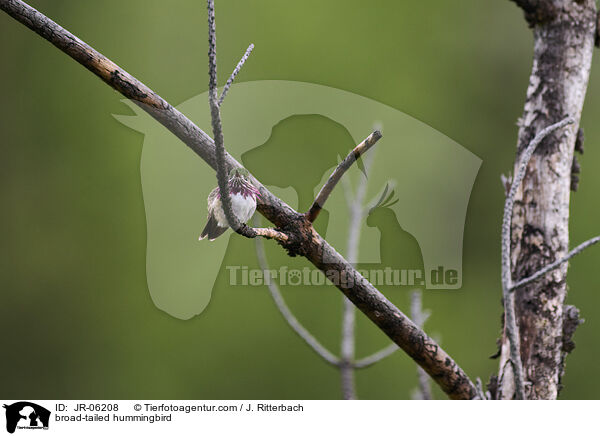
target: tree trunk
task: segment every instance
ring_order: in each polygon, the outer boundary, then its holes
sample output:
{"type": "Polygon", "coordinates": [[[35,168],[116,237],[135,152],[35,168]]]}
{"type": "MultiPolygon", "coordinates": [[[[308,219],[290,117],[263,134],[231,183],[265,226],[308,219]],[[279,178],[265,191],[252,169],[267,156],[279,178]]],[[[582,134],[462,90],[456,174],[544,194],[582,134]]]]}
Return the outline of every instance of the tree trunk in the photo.
{"type": "MultiPolygon", "coordinates": [[[[565,255],[569,247],[569,207],[573,158],[579,123],[587,87],[595,39],[597,14],[594,0],[514,0],[524,9],[526,18],[534,32],[534,58],[523,115],[519,122],[517,162],[527,145],[541,129],[568,116],[574,117],[576,123],[552,134],[541,143],[529,164],[525,178],[516,196],[511,233],[511,260],[512,274],[515,281],[530,275],[549,263],[565,255]]],[[[565,307],[567,263],[533,283],[514,292],[517,320],[520,336],[520,350],[524,371],[526,399],[557,399],[566,353],[572,349],[571,336],[577,323],[577,309],[565,307]]],[[[502,338],[500,368],[496,399],[510,399],[514,397],[514,378],[509,358],[508,340],[505,333],[502,338]]]]}

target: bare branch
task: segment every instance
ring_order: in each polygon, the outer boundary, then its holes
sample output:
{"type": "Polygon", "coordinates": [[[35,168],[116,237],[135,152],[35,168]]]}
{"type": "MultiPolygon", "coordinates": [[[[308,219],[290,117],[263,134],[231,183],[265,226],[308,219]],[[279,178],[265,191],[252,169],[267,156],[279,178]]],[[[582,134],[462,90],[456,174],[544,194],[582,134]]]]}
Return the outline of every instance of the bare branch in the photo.
{"type": "Polygon", "coordinates": [[[587,241],[581,244],[571,251],[564,257],[546,266],[529,277],[523,279],[512,285],[509,290],[513,291],[530,283],[538,279],[544,275],[556,269],[564,263],[568,261],[582,252],[589,247],[596,244],[596,243],[600,242],[600,235],[587,241]]]}
{"type": "MultiPolygon", "coordinates": [[[[211,123],[214,137],[215,149],[215,157],[217,178],[221,199],[222,207],[230,227],[239,234],[249,238],[254,238],[258,236],[263,236],[270,239],[274,239],[284,242],[288,240],[287,235],[273,229],[254,229],[239,221],[233,212],[232,207],[228,179],[228,173],[226,163],[226,153],[224,143],[224,137],[220,112],[220,104],[218,100],[217,81],[216,36],[216,26],[214,6],[214,0],[207,0],[209,38],[209,102],[211,113],[211,123]]],[[[249,53],[248,51],[238,66],[240,68],[249,53]]],[[[252,44],[249,51],[253,48],[252,44]]]]}
{"type": "MultiPolygon", "coordinates": [[[[522,114],[518,122],[517,157],[514,163],[514,174],[518,171],[521,157],[536,134],[552,123],[569,116],[575,120],[574,124],[554,133],[541,144],[528,163],[526,174],[518,190],[512,214],[510,242],[511,246],[511,273],[516,281],[541,269],[545,264],[565,256],[569,248],[569,205],[573,181],[573,154],[591,72],[598,16],[596,0],[518,0],[533,31],[533,60],[522,114]]],[[[516,306],[516,322],[520,339],[526,399],[556,399],[560,392],[568,346],[547,346],[549,338],[562,338],[566,314],[564,310],[567,296],[567,270],[566,265],[511,294],[516,306]]],[[[504,328],[500,350],[498,382],[492,385],[492,392],[497,399],[514,399],[516,391],[515,375],[512,366],[511,349],[508,331],[504,328]]]]}
{"type": "MultiPolygon", "coordinates": [[[[349,232],[347,258],[349,262],[354,263],[357,261],[358,251],[358,245],[360,238],[359,226],[364,215],[369,208],[363,206],[364,200],[366,194],[367,178],[361,178],[355,194],[352,191],[352,187],[349,178],[342,178],[345,198],[348,208],[350,219],[349,229],[356,229],[349,232]],[[360,202],[356,200],[360,198],[360,202]]],[[[371,366],[375,364],[396,352],[399,348],[396,344],[392,344],[369,356],[354,362],[352,366],[355,369],[363,369],[371,366]]],[[[371,153],[365,156],[365,173],[368,174],[375,154],[371,153]]],[[[346,303],[345,310],[351,310],[346,303]]]]}
{"type": "MultiPolygon", "coordinates": [[[[343,296],[342,336],[341,343],[341,363],[340,367],[343,398],[347,400],[357,399],[354,375],[355,341],[355,329],[356,317],[355,308],[350,300],[343,296]]],[[[360,178],[355,194],[352,194],[352,190],[349,179],[346,179],[347,184],[343,186],[349,211],[348,237],[346,257],[351,264],[355,264],[358,259],[359,247],[361,230],[360,226],[363,215],[364,206],[363,205],[366,193],[367,183],[367,178],[372,162],[373,154],[369,154],[365,160],[365,177],[360,178]]]]}
{"type": "Polygon", "coordinates": [[[240,60],[233,71],[228,80],[221,93],[218,103],[219,106],[221,106],[228,92],[230,87],[246,61],[254,48],[254,44],[250,44],[245,53],[240,60]]]}
{"type": "Polygon", "coordinates": [[[343,296],[343,306],[342,327],[341,348],[340,371],[342,394],[343,400],[353,400],[357,399],[354,372],[354,366],[353,362],[355,354],[355,324],[356,318],[355,307],[349,299],[343,296]]]}
{"type": "Polygon", "coordinates": [[[547,127],[537,134],[525,150],[519,163],[518,170],[513,179],[505,203],[502,227],[502,283],[504,288],[509,289],[511,285],[510,250],[510,236],[514,203],[516,194],[521,184],[526,172],[528,164],[537,146],[551,133],[567,125],[574,123],[574,121],[570,116],[558,122],[547,127]]]}
{"type": "Polygon", "coordinates": [[[264,246],[262,239],[256,237],[255,241],[256,245],[256,252],[259,265],[263,272],[267,286],[278,309],[286,321],[298,336],[305,341],[307,345],[328,363],[336,367],[340,367],[340,359],[332,353],[317,340],[298,320],[293,314],[287,305],[276,283],[273,282],[269,274],[269,266],[267,262],[264,246]]]}
{"type": "Polygon", "coordinates": [[[217,70],[216,47],[216,25],[214,4],[214,0],[207,0],[208,34],[208,38],[209,50],[208,54],[209,62],[209,97],[211,102],[217,102],[217,70]]]}
{"type": "MultiPolygon", "coordinates": [[[[257,210],[278,228],[285,229],[291,240],[283,245],[291,254],[305,257],[321,271],[356,278],[350,287],[336,282],[336,287],[341,291],[377,326],[413,359],[424,368],[449,397],[455,399],[471,399],[477,396],[476,387],[466,374],[446,352],[369,282],[308,224],[304,216],[274,195],[255,178],[251,176],[251,181],[260,191],[257,210]]],[[[0,8],[12,17],[44,38],[106,82],[109,86],[134,102],[188,146],[216,171],[215,144],[210,137],[180,112],[149,88],[94,49],[44,15],[20,0],[0,0],[0,8]]],[[[241,167],[240,163],[225,152],[225,158],[228,168],[241,167]]]]}
{"type": "Polygon", "coordinates": [[[502,227],[502,284],[505,312],[505,326],[510,348],[510,357],[515,376],[516,399],[525,399],[523,368],[520,353],[520,340],[515,313],[514,296],[509,292],[512,286],[511,267],[511,230],[513,209],[516,194],[524,178],[528,164],[537,146],[552,132],[574,122],[570,116],[561,121],[545,128],[537,134],[523,153],[517,171],[513,180],[505,203],[502,227]]]}
{"type": "Polygon", "coordinates": [[[398,345],[394,344],[390,344],[390,345],[373,354],[359,360],[354,363],[354,368],[361,369],[369,367],[388,357],[393,354],[399,349],[398,345]]]}
{"type": "Polygon", "coordinates": [[[365,213],[365,209],[364,205],[368,182],[367,176],[373,163],[374,155],[373,152],[364,158],[364,174],[361,174],[355,193],[352,192],[352,188],[348,178],[343,182],[344,186],[345,196],[349,212],[348,237],[346,259],[353,264],[357,262],[358,258],[361,230],[360,225],[365,213]]]}
{"type": "Polygon", "coordinates": [[[254,231],[256,235],[263,237],[267,239],[273,239],[282,242],[286,242],[290,239],[285,233],[278,231],[272,228],[250,228],[250,230],[254,231]]]}
{"type": "Polygon", "coordinates": [[[225,162],[225,153],[224,138],[218,100],[217,87],[217,70],[216,47],[216,27],[214,5],[214,0],[207,0],[209,40],[209,102],[211,113],[211,120],[216,152],[215,157],[217,169],[217,175],[218,185],[221,196],[222,207],[230,227],[237,232],[242,229],[239,221],[233,212],[232,207],[228,181],[228,173],[225,162]]]}
{"type": "Polygon", "coordinates": [[[358,158],[372,147],[382,136],[381,132],[376,130],[350,152],[346,157],[336,168],[318,194],[306,215],[309,222],[314,222],[322,209],[322,208],[342,176],[358,158]]]}
{"type": "MultiPolygon", "coordinates": [[[[419,290],[414,290],[411,294],[411,316],[415,323],[421,328],[423,328],[425,322],[429,316],[429,313],[423,311],[422,306],[422,292],[419,290]]],[[[418,389],[419,393],[419,398],[423,400],[432,400],[432,395],[429,375],[419,366],[417,366],[418,381],[419,385],[418,389]]]]}

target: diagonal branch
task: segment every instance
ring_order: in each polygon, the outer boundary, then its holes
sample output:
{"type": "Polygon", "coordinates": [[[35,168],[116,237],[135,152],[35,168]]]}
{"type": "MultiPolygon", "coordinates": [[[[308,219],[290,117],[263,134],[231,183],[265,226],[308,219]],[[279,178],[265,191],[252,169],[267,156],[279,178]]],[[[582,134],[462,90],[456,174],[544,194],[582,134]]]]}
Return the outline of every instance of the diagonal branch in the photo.
{"type": "Polygon", "coordinates": [[[246,61],[254,48],[254,44],[250,44],[245,53],[240,60],[232,73],[223,89],[219,98],[218,105],[221,106],[228,92],[230,87],[246,61]]]}
{"type": "MultiPolygon", "coordinates": [[[[466,374],[447,353],[369,282],[326,241],[320,236],[303,215],[299,213],[273,194],[252,176],[250,181],[259,189],[261,196],[258,202],[258,211],[280,229],[285,229],[289,240],[282,244],[291,254],[305,257],[321,271],[354,278],[353,283],[348,287],[336,282],[337,287],[376,325],[426,371],[449,397],[455,399],[474,399],[477,395],[476,387],[466,374]]],[[[215,143],[211,138],[180,112],[149,88],[94,49],[44,15],[20,0],[0,0],[0,8],[12,17],[44,38],[99,77],[111,87],[130,99],[188,146],[210,166],[216,170],[215,143]]],[[[225,160],[228,168],[241,167],[240,163],[225,152],[225,160]]]]}
{"type": "MultiPolygon", "coordinates": [[[[424,312],[422,306],[422,290],[414,290],[411,294],[411,315],[416,324],[421,328],[423,328],[424,324],[429,316],[429,312],[424,312]]],[[[430,383],[430,378],[426,372],[421,367],[417,366],[418,382],[418,391],[419,399],[424,400],[432,400],[432,395],[430,383]]]]}
{"type": "Polygon", "coordinates": [[[505,203],[502,227],[502,286],[505,311],[505,326],[510,348],[510,357],[515,376],[516,399],[525,399],[523,368],[520,353],[520,341],[518,328],[516,321],[514,297],[510,292],[512,286],[511,267],[511,230],[513,209],[516,194],[525,176],[528,164],[537,146],[552,132],[574,122],[572,118],[568,117],[557,123],[549,126],[539,132],[524,151],[505,203]]]}
{"type": "Polygon", "coordinates": [[[549,272],[553,271],[572,258],[583,252],[587,248],[600,242],[600,235],[587,241],[581,244],[571,251],[564,257],[546,266],[532,275],[519,281],[511,286],[509,290],[511,292],[532,282],[538,279],[549,272]]]}
{"type": "Polygon", "coordinates": [[[358,158],[372,147],[382,136],[381,132],[376,130],[350,152],[346,157],[336,168],[318,194],[306,215],[309,222],[314,222],[322,209],[324,204],[343,175],[358,158]]]}

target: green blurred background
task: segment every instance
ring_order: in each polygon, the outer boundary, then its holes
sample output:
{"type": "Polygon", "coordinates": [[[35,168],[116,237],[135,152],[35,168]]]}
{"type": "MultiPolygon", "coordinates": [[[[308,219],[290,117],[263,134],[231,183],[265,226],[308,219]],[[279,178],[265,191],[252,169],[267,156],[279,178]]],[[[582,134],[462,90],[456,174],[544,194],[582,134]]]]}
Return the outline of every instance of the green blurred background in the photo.
{"type": "MultiPolygon", "coordinates": [[[[184,322],[156,309],[147,290],[145,265],[146,233],[139,164],[143,136],[114,120],[112,113],[128,113],[117,94],[75,62],[5,14],[0,14],[0,125],[1,201],[0,320],[3,355],[0,364],[0,398],[334,399],[340,398],[339,374],[316,357],[283,322],[265,288],[227,287],[228,270],[221,270],[209,307],[199,316],[184,322]]],[[[238,80],[283,79],[310,82],[339,88],[383,102],[434,127],[484,160],[472,194],[465,230],[462,291],[426,291],[424,305],[433,312],[426,328],[472,377],[487,380],[497,369],[497,362],[489,359],[500,331],[499,234],[503,197],[499,176],[512,167],[517,130],[515,123],[521,113],[531,64],[532,36],[516,6],[507,0],[485,1],[480,0],[412,2],[347,0],[290,2],[254,1],[217,1],[220,72],[230,71],[250,41],[257,47],[238,80]]],[[[31,1],[30,3],[129,71],[175,105],[206,90],[206,14],[204,1],[31,1]]],[[[575,334],[577,348],[568,359],[561,399],[597,399],[600,383],[594,376],[600,354],[595,336],[600,329],[600,297],[593,271],[600,255],[595,248],[571,263],[569,303],[579,307],[586,321],[575,334]]],[[[593,145],[600,137],[599,58],[595,60],[582,123],[587,137],[579,192],[573,194],[571,226],[572,246],[599,231],[594,201],[598,199],[600,151],[593,145]]],[[[331,287],[287,291],[286,298],[303,322],[332,350],[338,349],[341,306],[339,292],[331,287]]],[[[360,399],[409,399],[417,381],[413,362],[400,352],[356,376],[360,399]]],[[[387,344],[386,338],[359,315],[358,353],[359,357],[387,344]]],[[[252,241],[233,238],[223,264],[254,264],[252,241]]],[[[408,310],[406,293],[392,298],[404,311],[408,310]]],[[[296,258],[287,264],[301,268],[308,263],[296,258]]],[[[436,398],[445,398],[436,387],[436,398]]]]}

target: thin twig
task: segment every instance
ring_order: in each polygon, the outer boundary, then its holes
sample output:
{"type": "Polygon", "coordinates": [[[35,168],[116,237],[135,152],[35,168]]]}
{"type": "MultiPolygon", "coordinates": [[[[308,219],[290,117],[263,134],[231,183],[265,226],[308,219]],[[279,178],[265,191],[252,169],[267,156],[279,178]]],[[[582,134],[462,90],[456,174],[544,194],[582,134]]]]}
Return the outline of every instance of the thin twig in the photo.
{"type": "Polygon", "coordinates": [[[514,297],[510,291],[512,285],[511,262],[511,231],[513,208],[516,194],[521,184],[526,172],[528,164],[537,146],[552,132],[574,122],[573,118],[567,117],[561,121],[547,127],[538,133],[528,146],[523,153],[505,203],[502,227],[502,285],[505,313],[505,327],[510,349],[510,357],[515,377],[515,399],[525,399],[525,394],[523,368],[520,353],[520,341],[515,312],[514,297]]]}
{"type": "MultiPolygon", "coordinates": [[[[445,350],[416,325],[374,286],[366,280],[324,239],[313,229],[303,233],[298,227],[300,214],[251,176],[251,181],[260,191],[261,196],[258,200],[258,211],[279,228],[289,228],[291,233],[299,241],[303,251],[294,251],[295,254],[303,256],[320,270],[359,279],[350,286],[335,283],[336,287],[342,292],[383,332],[430,374],[448,396],[454,399],[471,399],[477,396],[476,387],[464,371],[445,350]]],[[[100,78],[108,85],[132,101],[178,138],[216,171],[215,143],[208,135],[184,115],[151,89],[93,48],[47,17],[21,0],[0,0],[0,9],[51,43],[100,78]]],[[[227,165],[231,168],[242,167],[239,162],[226,152],[227,165]]]]}
{"type": "Polygon", "coordinates": [[[510,289],[511,280],[510,247],[510,238],[513,208],[516,194],[526,173],[527,166],[537,146],[552,132],[574,122],[573,118],[567,117],[561,121],[547,127],[537,134],[523,153],[516,173],[511,185],[510,190],[505,201],[502,228],[502,284],[506,289],[510,289]]]}
{"type": "MultiPolygon", "coordinates": [[[[416,325],[423,329],[424,324],[429,316],[429,313],[423,311],[422,306],[422,292],[419,290],[413,290],[411,294],[411,316],[416,325]]],[[[418,384],[418,389],[419,399],[426,400],[432,400],[432,394],[429,375],[419,366],[417,366],[418,384]]]]}
{"type": "Polygon", "coordinates": [[[250,44],[245,53],[240,60],[233,71],[228,80],[221,93],[218,103],[219,106],[221,106],[228,92],[230,87],[246,61],[254,48],[254,44],[250,44]]]}
{"type": "MultiPolygon", "coordinates": [[[[214,0],[207,0],[208,22],[209,38],[208,36],[209,48],[208,56],[209,58],[209,101],[211,116],[211,124],[213,132],[215,147],[216,172],[222,207],[230,227],[239,234],[249,238],[253,238],[260,236],[281,241],[287,241],[288,237],[284,233],[271,229],[254,229],[248,226],[244,223],[240,223],[233,211],[232,206],[229,188],[227,167],[226,162],[226,152],[224,144],[224,138],[217,87],[216,30],[216,25],[214,5],[214,0]]],[[[241,68],[246,57],[246,54],[238,66],[241,68]]]]}
{"type": "MultiPolygon", "coordinates": [[[[357,399],[354,372],[356,310],[353,304],[347,297],[343,296],[343,309],[342,326],[341,349],[341,364],[340,368],[341,376],[342,393],[345,400],[357,399]]],[[[356,264],[358,258],[361,229],[361,223],[363,216],[364,202],[367,186],[367,176],[369,173],[373,157],[372,153],[365,158],[365,174],[360,176],[356,191],[353,195],[351,186],[344,184],[344,189],[349,210],[348,239],[346,257],[351,264],[356,264]]],[[[346,182],[350,183],[349,178],[346,182]]]]}
{"type": "Polygon", "coordinates": [[[381,132],[376,130],[350,152],[346,157],[336,168],[318,194],[306,215],[309,222],[314,222],[335,187],[343,175],[358,158],[372,147],[382,136],[381,132]]]}
{"type": "Polygon", "coordinates": [[[224,212],[230,227],[237,232],[241,224],[233,212],[230,195],[228,181],[228,174],[225,162],[225,153],[224,138],[218,100],[217,81],[216,37],[216,26],[214,4],[214,0],[207,0],[208,17],[209,45],[209,102],[211,114],[211,121],[216,151],[217,177],[222,206],[224,212]]]}
{"type": "Polygon", "coordinates": [[[520,280],[514,284],[510,287],[509,291],[513,291],[530,283],[536,280],[546,274],[556,269],[564,263],[568,261],[582,252],[589,247],[596,244],[596,243],[600,242],[600,235],[587,241],[581,244],[571,251],[564,257],[546,266],[529,277],[520,280]]]}
{"type": "Polygon", "coordinates": [[[344,186],[345,197],[349,213],[348,236],[346,259],[354,265],[358,260],[361,230],[360,226],[365,213],[365,209],[364,205],[368,183],[368,176],[370,172],[374,157],[374,152],[365,157],[364,162],[364,173],[359,175],[360,178],[355,193],[353,193],[349,178],[346,178],[344,186]]]}
{"type": "Polygon", "coordinates": [[[353,362],[355,354],[355,323],[356,317],[355,308],[351,301],[343,295],[343,302],[342,331],[340,353],[341,351],[340,368],[340,372],[342,395],[343,400],[353,400],[357,399],[354,372],[354,366],[353,362]]]}
{"type": "Polygon", "coordinates": [[[317,340],[298,320],[293,314],[287,305],[276,283],[271,278],[269,274],[269,266],[267,262],[264,245],[261,238],[255,238],[256,248],[256,252],[259,265],[263,272],[263,276],[276,306],[286,321],[298,336],[305,341],[307,345],[328,363],[336,367],[340,367],[340,359],[332,353],[317,340]]]}
{"type": "Polygon", "coordinates": [[[395,353],[399,348],[396,344],[390,344],[390,345],[373,354],[363,358],[359,360],[354,363],[354,368],[361,369],[369,367],[377,363],[395,353]]]}

